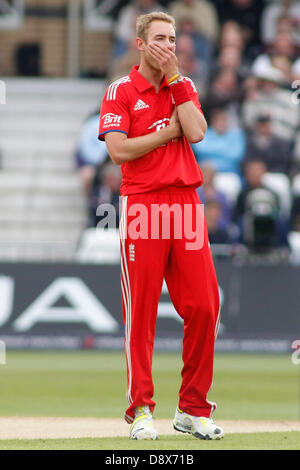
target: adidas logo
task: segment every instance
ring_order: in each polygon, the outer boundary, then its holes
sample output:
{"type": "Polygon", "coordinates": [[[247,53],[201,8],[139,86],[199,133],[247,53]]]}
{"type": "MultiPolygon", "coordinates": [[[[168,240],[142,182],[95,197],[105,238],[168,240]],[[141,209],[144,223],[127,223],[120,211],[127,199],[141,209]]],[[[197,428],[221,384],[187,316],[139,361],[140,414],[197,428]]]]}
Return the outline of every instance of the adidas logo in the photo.
{"type": "Polygon", "coordinates": [[[148,107],[150,106],[145,103],[140,99],[136,102],[136,103],[134,107],[134,111],[141,110],[141,109],[150,108],[148,107]]]}

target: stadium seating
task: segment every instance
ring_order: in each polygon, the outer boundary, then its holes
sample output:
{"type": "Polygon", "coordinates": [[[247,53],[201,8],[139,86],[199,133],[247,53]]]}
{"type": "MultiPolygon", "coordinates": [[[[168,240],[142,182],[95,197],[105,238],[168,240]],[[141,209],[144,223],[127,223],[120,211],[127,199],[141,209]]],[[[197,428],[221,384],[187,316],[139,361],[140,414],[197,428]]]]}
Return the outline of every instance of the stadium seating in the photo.
{"type": "Polygon", "coordinates": [[[269,172],[264,175],[263,180],[264,184],[278,195],[280,202],[282,215],[287,219],[289,218],[291,207],[291,185],[288,176],[282,173],[269,173],[269,172]]]}
{"type": "Polygon", "coordinates": [[[288,235],[288,240],[291,251],[290,258],[291,263],[296,265],[300,265],[300,233],[292,231],[288,235]]]}
{"type": "Polygon", "coordinates": [[[300,174],[298,174],[293,178],[292,185],[292,191],[293,195],[298,196],[300,195],[300,174]]]}
{"type": "Polygon", "coordinates": [[[240,178],[237,174],[233,173],[224,173],[220,172],[215,175],[214,179],[215,187],[219,190],[223,192],[226,196],[229,202],[235,203],[237,197],[241,189],[241,182],[240,178]]]}
{"type": "Polygon", "coordinates": [[[119,233],[118,229],[110,229],[106,230],[98,228],[86,228],[82,234],[75,258],[76,261],[82,263],[91,263],[118,264],[120,261],[120,246],[119,233]]]}
{"type": "Polygon", "coordinates": [[[80,127],[86,117],[100,107],[101,96],[104,90],[104,82],[97,80],[30,78],[26,79],[6,78],[7,104],[1,107],[0,132],[0,151],[2,155],[2,167],[0,173],[0,260],[73,260],[80,236],[86,224],[86,202],[82,194],[81,185],[74,162],[74,152],[80,127]]]}

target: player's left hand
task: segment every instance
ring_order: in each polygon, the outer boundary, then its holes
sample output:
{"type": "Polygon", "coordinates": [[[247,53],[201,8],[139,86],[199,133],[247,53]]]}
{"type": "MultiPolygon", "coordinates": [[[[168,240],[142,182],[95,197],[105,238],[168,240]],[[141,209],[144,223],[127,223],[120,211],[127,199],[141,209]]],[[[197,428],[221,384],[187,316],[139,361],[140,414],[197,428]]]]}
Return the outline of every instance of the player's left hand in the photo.
{"type": "Polygon", "coordinates": [[[164,47],[159,44],[153,42],[149,44],[149,52],[158,64],[162,72],[168,79],[178,73],[178,61],[176,56],[174,52],[168,48],[164,47]]]}

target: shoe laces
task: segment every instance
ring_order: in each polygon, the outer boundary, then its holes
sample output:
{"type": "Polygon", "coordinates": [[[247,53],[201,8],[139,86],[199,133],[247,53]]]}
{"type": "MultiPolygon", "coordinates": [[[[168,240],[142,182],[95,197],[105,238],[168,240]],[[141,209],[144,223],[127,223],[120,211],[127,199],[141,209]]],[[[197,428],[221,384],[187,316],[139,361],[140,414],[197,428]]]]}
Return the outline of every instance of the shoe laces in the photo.
{"type": "Polygon", "coordinates": [[[210,426],[210,425],[214,424],[212,419],[211,418],[203,417],[196,417],[196,422],[200,423],[205,426],[210,426]]]}
{"type": "Polygon", "coordinates": [[[146,415],[151,418],[152,418],[152,414],[151,414],[149,406],[140,406],[135,408],[135,418],[136,418],[142,415],[146,415]]]}

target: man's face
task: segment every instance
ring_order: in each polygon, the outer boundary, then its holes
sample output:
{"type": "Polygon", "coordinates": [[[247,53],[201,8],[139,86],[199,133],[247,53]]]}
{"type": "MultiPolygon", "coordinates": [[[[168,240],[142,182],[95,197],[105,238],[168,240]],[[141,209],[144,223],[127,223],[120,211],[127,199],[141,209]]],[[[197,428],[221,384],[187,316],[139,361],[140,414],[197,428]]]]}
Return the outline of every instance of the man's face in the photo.
{"type": "Polygon", "coordinates": [[[110,188],[111,191],[115,192],[119,190],[120,188],[121,180],[121,176],[118,171],[115,171],[115,169],[113,169],[105,175],[104,181],[106,185],[110,188]]]}
{"type": "Polygon", "coordinates": [[[256,126],[256,129],[257,133],[259,136],[268,137],[272,135],[272,129],[271,122],[270,120],[268,121],[258,122],[256,126]]]}
{"type": "Polygon", "coordinates": [[[261,80],[259,83],[259,88],[262,92],[267,94],[271,94],[277,90],[278,89],[278,85],[275,82],[267,80],[261,80]]]}
{"type": "Polygon", "coordinates": [[[261,162],[252,162],[247,165],[245,173],[245,178],[250,185],[254,187],[259,187],[262,183],[262,178],[266,171],[266,169],[265,165],[261,162]]]}
{"type": "Polygon", "coordinates": [[[222,135],[223,134],[228,130],[228,117],[226,113],[222,112],[217,112],[212,118],[211,126],[215,129],[217,133],[222,135]]]}
{"type": "Polygon", "coordinates": [[[149,52],[149,44],[159,44],[160,46],[170,50],[175,53],[176,45],[176,38],[175,31],[173,27],[170,23],[163,21],[155,20],[150,23],[146,39],[147,40],[142,42],[140,49],[143,54],[145,62],[152,68],[156,70],[161,70],[156,60],[152,58],[149,52]]]}
{"type": "Polygon", "coordinates": [[[233,0],[233,3],[237,6],[241,8],[246,8],[252,4],[253,2],[253,0],[233,0]]]}

